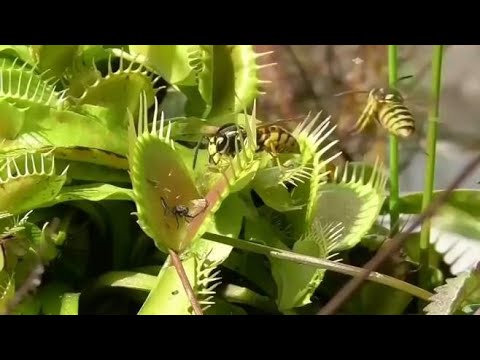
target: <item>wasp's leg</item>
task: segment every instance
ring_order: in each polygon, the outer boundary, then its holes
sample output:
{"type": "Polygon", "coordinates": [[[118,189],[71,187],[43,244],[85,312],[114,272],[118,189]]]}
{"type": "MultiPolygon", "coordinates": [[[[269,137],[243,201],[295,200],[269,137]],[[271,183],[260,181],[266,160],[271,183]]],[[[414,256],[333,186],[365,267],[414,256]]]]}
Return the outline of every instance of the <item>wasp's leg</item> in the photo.
{"type": "Polygon", "coordinates": [[[179,223],[178,214],[175,213],[175,215],[177,226],[177,231],[179,228],[179,223]]]}
{"type": "Polygon", "coordinates": [[[164,214],[166,217],[168,210],[169,212],[169,208],[165,201],[163,197],[161,197],[162,206],[163,206],[164,210],[164,214]]]}
{"type": "Polygon", "coordinates": [[[274,159],[278,167],[281,171],[288,169],[287,167],[282,164],[281,163],[279,159],[278,153],[276,152],[274,143],[270,143],[268,146],[268,147],[267,151],[272,158],[273,159],[274,159]]]}

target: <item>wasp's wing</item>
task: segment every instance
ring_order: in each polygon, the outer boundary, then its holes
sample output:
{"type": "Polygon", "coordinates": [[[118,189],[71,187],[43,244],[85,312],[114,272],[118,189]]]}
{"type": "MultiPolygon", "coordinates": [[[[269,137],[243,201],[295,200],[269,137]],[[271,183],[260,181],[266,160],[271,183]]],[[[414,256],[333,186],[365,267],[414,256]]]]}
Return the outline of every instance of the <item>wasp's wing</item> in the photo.
{"type": "Polygon", "coordinates": [[[271,126],[279,126],[285,128],[285,130],[289,131],[293,131],[294,129],[304,118],[303,116],[297,116],[299,117],[284,119],[277,119],[272,121],[264,122],[257,122],[256,127],[259,128],[263,128],[271,126]]]}
{"type": "Polygon", "coordinates": [[[202,199],[195,199],[190,201],[188,208],[188,216],[191,217],[195,217],[197,216],[204,211],[205,211],[208,206],[208,203],[206,199],[200,198],[202,199]]]}

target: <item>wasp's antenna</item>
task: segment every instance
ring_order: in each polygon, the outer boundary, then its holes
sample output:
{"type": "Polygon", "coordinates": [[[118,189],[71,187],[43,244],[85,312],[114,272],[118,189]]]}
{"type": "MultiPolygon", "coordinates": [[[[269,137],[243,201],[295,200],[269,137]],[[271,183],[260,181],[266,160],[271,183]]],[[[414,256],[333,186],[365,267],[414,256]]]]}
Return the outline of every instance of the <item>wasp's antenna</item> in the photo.
{"type": "Polygon", "coordinates": [[[337,97],[349,94],[363,93],[367,93],[370,91],[362,90],[350,90],[342,92],[332,95],[336,97],[337,97]]]}
{"type": "Polygon", "coordinates": [[[201,145],[202,141],[204,138],[204,136],[202,136],[197,143],[197,146],[196,144],[195,149],[193,161],[193,169],[195,169],[198,156],[199,149],[201,145]]]}
{"type": "Polygon", "coordinates": [[[400,81],[405,80],[411,78],[415,77],[413,76],[415,75],[406,75],[408,76],[403,76],[397,79],[396,82],[397,83],[400,81]]]}

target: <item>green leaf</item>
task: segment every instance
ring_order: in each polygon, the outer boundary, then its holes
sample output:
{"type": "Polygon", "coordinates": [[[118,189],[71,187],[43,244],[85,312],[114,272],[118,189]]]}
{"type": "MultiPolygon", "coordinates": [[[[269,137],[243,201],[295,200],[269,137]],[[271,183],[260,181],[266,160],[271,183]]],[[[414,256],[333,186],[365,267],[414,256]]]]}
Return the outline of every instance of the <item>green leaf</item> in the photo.
{"type": "Polygon", "coordinates": [[[131,213],[134,211],[134,204],[131,202],[119,201],[103,201],[102,205],[107,211],[109,226],[111,232],[111,236],[113,240],[112,251],[113,264],[112,265],[112,270],[124,269],[128,267],[131,253],[134,246],[134,239],[136,235],[137,228],[133,222],[131,213]]]}
{"type": "Polygon", "coordinates": [[[36,315],[40,314],[41,306],[41,304],[37,296],[30,296],[26,298],[19,304],[18,304],[12,312],[12,315],[36,315]]]}
{"type": "MultiPolygon", "coordinates": [[[[94,154],[89,154],[94,156],[88,156],[80,161],[71,160],[67,160],[68,158],[73,157],[69,149],[57,149],[53,151],[56,158],[56,165],[59,173],[68,167],[68,179],[77,180],[84,182],[103,183],[130,184],[130,178],[127,171],[115,168],[116,161],[111,163],[107,166],[103,165],[98,165],[94,163],[98,161],[94,154]],[[64,157],[64,159],[60,159],[60,157],[64,157]]],[[[125,160],[126,168],[128,168],[128,161],[125,160]]],[[[101,159],[109,163],[109,159],[101,159]]]]}
{"type": "MultiPolygon", "coordinates": [[[[107,110],[102,111],[102,117],[98,117],[67,111],[51,109],[45,107],[33,106],[26,110],[22,128],[15,140],[7,140],[0,144],[0,155],[6,152],[15,150],[50,149],[57,148],[59,158],[63,158],[60,153],[60,148],[69,148],[74,155],[71,160],[79,160],[89,154],[91,159],[97,159],[97,164],[114,166],[116,157],[126,156],[128,147],[126,125],[118,123],[111,112],[107,110]],[[88,152],[84,149],[95,149],[112,153],[102,155],[98,152],[88,152]]],[[[126,163],[125,159],[121,159],[121,164],[126,163]]],[[[122,164],[119,168],[126,168],[122,164]]]]}
{"type": "Polygon", "coordinates": [[[232,284],[228,284],[220,291],[219,295],[226,299],[230,303],[247,305],[254,308],[265,311],[268,313],[276,313],[277,311],[275,304],[266,296],[263,296],[255,292],[248,288],[232,284]]]}
{"type": "Polygon", "coordinates": [[[283,173],[276,167],[272,168],[261,169],[251,184],[253,188],[261,198],[265,204],[276,211],[283,212],[303,209],[302,208],[306,205],[305,199],[294,197],[281,182],[283,173]]]}
{"type": "Polygon", "coordinates": [[[480,240],[480,226],[478,222],[478,213],[475,202],[480,199],[480,198],[476,199],[476,194],[471,194],[470,199],[462,197],[467,193],[462,194],[453,194],[453,199],[444,204],[440,207],[432,218],[431,223],[437,230],[445,232],[451,232],[465,237],[471,239],[480,240]]]}
{"type": "Polygon", "coordinates": [[[96,279],[92,286],[89,290],[92,291],[107,287],[119,287],[137,290],[148,291],[155,287],[157,281],[157,277],[152,275],[145,274],[137,272],[125,271],[113,271],[102,275],[96,279]]]}
{"type": "MultiPolygon", "coordinates": [[[[448,200],[446,204],[463,211],[475,217],[480,217],[480,190],[458,189],[451,192],[448,200]]],[[[399,210],[405,214],[417,214],[421,212],[422,201],[423,197],[423,192],[417,192],[413,193],[407,194],[400,198],[399,210]]],[[[433,193],[432,201],[434,201],[446,191],[442,190],[438,190],[433,193]]]]}
{"type": "Polygon", "coordinates": [[[403,315],[413,296],[405,292],[390,288],[384,285],[373,283],[365,283],[354,298],[349,301],[345,309],[349,314],[362,315],[403,315]]]}
{"type": "MultiPolygon", "coordinates": [[[[138,314],[143,315],[186,315],[191,314],[190,303],[188,298],[179,280],[177,272],[168,259],[164,264],[156,280],[153,288],[143,305],[138,314]]],[[[198,268],[198,263],[195,256],[190,256],[182,261],[182,265],[192,287],[195,287],[196,272],[198,268]]]]}
{"type": "Polygon", "coordinates": [[[247,312],[242,308],[238,306],[232,304],[220,298],[216,297],[215,300],[215,304],[213,305],[205,311],[205,315],[247,315],[247,312]]]}
{"type": "Polygon", "coordinates": [[[26,109],[20,109],[11,104],[8,100],[4,99],[0,99],[0,140],[12,140],[16,138],[20,132],[24,124],[25,120],[25,113],[26,109]]]}
{"type": "Polygon", "coordinates": [[[224,267],[233,271],[246,280],[253,287],[259,291],[273,298],[276,292],[276,288],[274,280],[271,274],[269,262],[265,257],[257,254],[245,252],[240,252],[234,249],[226,261],[221,265],[224,267]]]}
{"type": "Polygon", "coordinates": [[[446,284],[436,288],[435,290],[436,294],[431,297],[431,301],[424,309],[427,315],[442,315],[461,314],[463,308],[469,305],[480,303],[480,269],[478,266],[477,269],[460,274],[454,278],[447,279],[446,284]]]}
{"type": "Polygon", "coordinates": [[[120,201],[124,200],[129,201],[133,200],[133,191],[130,189],[123,188],[108,184],[89,184],[83,185],[67,186],[63,187],[56,197],[48,204],[50,205],[70,201],[79,200],[96,201],[113,200],[120,201]]]}

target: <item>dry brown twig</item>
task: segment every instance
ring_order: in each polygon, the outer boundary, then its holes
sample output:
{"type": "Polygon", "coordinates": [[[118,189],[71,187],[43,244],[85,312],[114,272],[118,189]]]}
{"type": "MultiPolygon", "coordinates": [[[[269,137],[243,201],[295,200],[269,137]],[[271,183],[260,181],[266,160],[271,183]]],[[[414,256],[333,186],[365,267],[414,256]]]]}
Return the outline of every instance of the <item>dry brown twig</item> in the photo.
{"type": "Polygon", "coordinates": [[[203,312],[198,301],[196,297],[193,289],[187,276],[178,254],[174,250],[169,249],[169,253],[172,261],[172,264],[176,270],[179,277],[189,300],[192,306],[193,310],[196,315],[203,315],[203,312]]]}
{"type": "Polygon", "coordinates": [[[452,191],[459,186],[464,179],[473,172],[480,163],[480,154],[470,162],[446,190],[434,201],[430,205],[424,212],[419,215],[415,221],[407,228],[405,232],[400,233],[393,237],[385,247],[380,249],[377,253],[365,266],[363,271],[344,285],[336,294],[316,315],[331,315],[347,300],[351,297],[354,293],[368,277],[371,272],[376,270],[382,263],[388,259],[391,254],[399,250],[402,244],[414,230],[426,220],[432,217],[441,205],[447,201],[452,191]]]}

